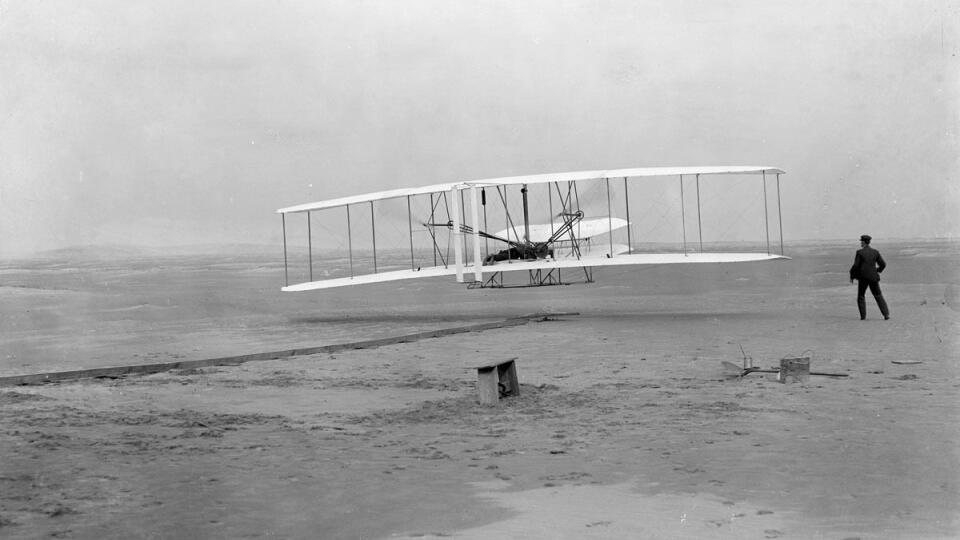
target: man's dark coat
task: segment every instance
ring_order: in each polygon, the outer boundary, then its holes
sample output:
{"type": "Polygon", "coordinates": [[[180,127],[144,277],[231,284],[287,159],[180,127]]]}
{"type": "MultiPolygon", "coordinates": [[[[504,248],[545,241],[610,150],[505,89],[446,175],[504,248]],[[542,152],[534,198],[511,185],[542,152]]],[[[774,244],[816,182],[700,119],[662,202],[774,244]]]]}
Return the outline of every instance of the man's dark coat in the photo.
{"type": "Polygon", "coordinates": [[[850,279],[864,280],[868,282],[878,282],[880,278],[879,274],[885,269],[886,264],[879,252],[871,247],[867,246],[856,252],[855,260],[853,265],[850,269],[850,279]]]}

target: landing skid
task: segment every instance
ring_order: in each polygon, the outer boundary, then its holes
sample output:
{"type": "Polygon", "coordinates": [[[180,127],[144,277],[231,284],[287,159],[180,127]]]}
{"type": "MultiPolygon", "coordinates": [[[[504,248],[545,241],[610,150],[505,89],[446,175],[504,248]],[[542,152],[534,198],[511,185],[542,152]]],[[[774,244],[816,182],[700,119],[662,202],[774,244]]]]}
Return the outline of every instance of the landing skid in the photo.
{"type": "MultiPolygon", "coordinates": [[[[569,285],[573,282],[564,282],[562,279],[560,269],[552,269],[547,271],[540,269],[536,270],[528,270],[528,284],[506,284],[503,278],[504,272],[495,272],[483,282],[476,281],[468,284],[468,289],[487,288],[519,288],[536,287],[560,285],[569,285]]],[[[585,283],[593,283],[592,268],[584,267],[585,283]]]]}

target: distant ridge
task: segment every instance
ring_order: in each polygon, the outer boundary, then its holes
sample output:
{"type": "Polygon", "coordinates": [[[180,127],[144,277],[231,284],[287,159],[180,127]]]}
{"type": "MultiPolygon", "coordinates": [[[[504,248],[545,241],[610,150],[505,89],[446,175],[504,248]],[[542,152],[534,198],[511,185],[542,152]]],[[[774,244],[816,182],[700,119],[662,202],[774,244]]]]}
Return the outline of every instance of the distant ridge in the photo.
{"type": "Polygon", "coordinates": [[[282,258],[282,248],[274,245],[234,243],[236,244],[205,244],[170,246],[140,246],[121,244],[97,245],[80,245],[41,251],[16,257],[22,259],[89,260],[115,260],[185,255],[238,255],[242,254],[261,255],[276,255],[282,258]]]}
{"type": "Polygon", "coordinates": [[[148,254],[148,250],[140,247],[128,245],[81,245],[40,251],[23,257],[24,258],[81,260],[96,259],[105,259],[120,258],[141,257],[148,254]]]}

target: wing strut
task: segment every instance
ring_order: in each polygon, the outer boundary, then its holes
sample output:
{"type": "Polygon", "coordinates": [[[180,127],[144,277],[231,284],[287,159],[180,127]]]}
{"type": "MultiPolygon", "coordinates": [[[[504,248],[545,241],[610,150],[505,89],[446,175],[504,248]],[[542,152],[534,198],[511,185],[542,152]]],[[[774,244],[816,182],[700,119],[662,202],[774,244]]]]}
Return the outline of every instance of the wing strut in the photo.
{"type": "Polygon", "coordinates": [[[308,257],[309,279],[312,283],[313,279],[312,256],[312,242],[311,211],[306,211],[307,221],[308,243],[308,257]]]}
{"type": "Polygon", "coordinates": [[[349,257],[350,273],[350,277],[353,278],[354,274],[352,243],[351,221],[350,212],[350,206],[346,204],[347,225],[348,241],[349,257]]]}
{"type": "Polygon", "coordinates": [[[612,214],[610,194],[610,185],[609,178],[605,179],[606,188],[608,211],[608,231],[610,251],[608,256],[613,257],[613,237],[612,218],[612,214]]]}
{"type": "MultiPolygon", "coordinates": [[[[550,186],[548,183],[547,187],[549,211],[550,218],[551,234],[553,234],[554,230],[554,217],[552,201],[552,191],[550,190],[550,186]]],[[[558,183],[554,182],[553,184],[555,185],[558,183]]]]}
{"type": "Polygon", "coordinates": [[[521,189],[522,199],[523,212],[524,224],[524,241],[528,243],[530,242],[529,220],[528,203],[528,197],[527,195],[528,189],[526,184],[523,184],[521,189]]]}
{"type": "Polygon", "coordinates": [[[683,250],[684,256],[687,256],[686,238],[685,217],[685,207],[683,183],[683,175],[679,176],[680,183],[681,205],[682,226],[683,234],[682,239],[683,250]]]}
{"type": "MultiPolygon", "coordinates": [[[[480,245],[480,240],[479,230],[475,230],[473,234],[474,281],[478,282],[482,282],[482,263],[480,245]]],[[[479,210],[477,189],[476,186],[471,186],[470,190],[471,200],[472,219],[474,223],[478,223],[479,219],[479,210]]]]}
{"type": "Polygon", "coordinates": [[[452,219],[453,229],[452,233],[454,242],[454,247],[456,280],[459,284],[464,282],[463,273],[464,269],[463,250],[462,233],[460,229],[461,215],[461,209],[457,199],[457,187],[452,187],[450,191],[450,196],[452,200],[453,210],[453,214],[452,219]]]}
{"type": "Polygon", "coordinates": [[[762,175],[764,202],[765,230],[766,236],[767,254],[770,255],[769,223],[767,204],[767,183],[766,181],[765,170],[762,175]]]}
{"type": "Polygon", "coordinates": [[[627,228],[628,244],[628,254],[632,253],[632,238],[631,231],[632,227],[630,219],[629,204],[629,195],[628,184],[627,182],[628,178],[624,176],[625,205],[626,213],[627,228]]]}
{"type": "MultiPolygon", "coordinates": [[[[467,215],[467,207],[465,201],[465,190],[460,190],[459,193],[461,222],[465,222],[467,215]]],[[[467,237],[463,235],[462,240],[462,245],[464,257],[464,265],[466,265],[468,261],[467,241],[467,237]]]]}
{"type": "MultiPolygon", "coordinates": [[[[433,252],[433,257],[434,261],[433,266],[436,267],[437,265],[437,253],[439,249],[436,243],[436,238],[433,232],[433,229],[428,227],[427,229],[432,238],[434,247],[433,252]]],[[[434,198],[433,193],[430,193],[430,220],[432,223],[435,219],[435,209],[434,198]]]]}
{"type": "Polygon", "coordinates": [[[371,234],[372,238],[373,258],[373,266],[374,274],[378,273],[377,272],[376,241],[375,217],[373,201],[370,201],[371,221],[371,234]]]}
{"type": "MultiPolygon", "coordinates": [[[[498,194],[500,197],[504,207],[505,221],[508,241],[510,237],[510,232],[511,228],[514,232],[515,237],[517,232],[513,226],[508,204],[507,199],[508,192],[506,186],[503,186],[503,190],[501,193],[501,186],[497,187],[498,194]]],[[[508,256],[509,259],[509,253],[508,256]]]]}
{"type": "Polygon", "coordinates": [[[282,222],[283,237],[284,251],[284,259],[285,281],[285,286],[289,286],[288,266],[287,247],[287,242],[285,220],[285,214],[281,212],[282,222]]]}
{"type": "Polygon", "coordinates": [[[408,228],[410,244],[411,270],[415,269],[414,251],[413,244],[412,214],[410,198],[409,194],[406,198],[407,202],[408,214],[408,228]]]}
{"type": "Polygon", "coordinates": [[[700,175],[698,173],[696,176],[697,208],[698,226],[698,235],[700,251],[702,254],[703,252],[702,227],[701,216],[700,189],[699,180],[700,175]]]}
{"type": "MultiPolygon", "coordinates": [[[[481,188],[481,202],[483,209],[484,226],[484,230],[488,230],[486,201],[485,188],[481,188]]],[[[486,237],[484,240],[484,256],[489,255],[489,245],[488,240],[486,237]]]]}
{"type": "MultiPolygon", "coordinates": [[[[445,268],[448,265],[441,252],[435,235],[431,226],[427,226],[428,232],[431,236],[433,247],[433,266],[437,267],[437,257],[440,256],[440,260],[445,268]]],[[[431,215],[430,213],[431,224],[435,220],[436,205],[439,201],[434,202],[433,192],[430,195],[430,199],[431,215]]],[[[423,224],[426,225],[430,225],[430,224],[423,224]]]]}
{"type": "Polygon", "coordinates": [[[780,245],[781,257],[784,253],[783,244],[782,219],[782,216],[780,198],[780,175],[779,172],[776,176],[777,184],[777,191],[778,213],[779,226],[780,236],[780,245]]]}

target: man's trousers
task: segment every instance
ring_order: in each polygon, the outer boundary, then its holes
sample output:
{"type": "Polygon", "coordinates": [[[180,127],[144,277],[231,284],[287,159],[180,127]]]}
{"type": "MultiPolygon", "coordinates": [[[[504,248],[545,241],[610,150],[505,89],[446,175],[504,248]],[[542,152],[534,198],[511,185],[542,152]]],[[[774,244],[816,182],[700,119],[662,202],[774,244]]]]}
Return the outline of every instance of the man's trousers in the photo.
{"type": "Polygon", "coordinates": [[[858,282],[858,288],[857,303],[861,319],[866,319],[866,311],[865,290],[869,287],[884,318],[889,318],[889,310],[881,291],[878,281],[871,281],[860,279],[858,282]]]}

